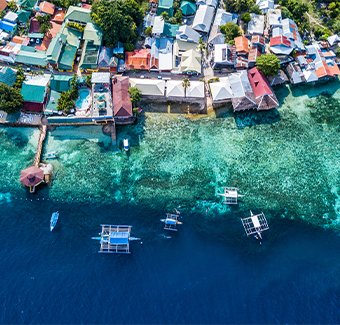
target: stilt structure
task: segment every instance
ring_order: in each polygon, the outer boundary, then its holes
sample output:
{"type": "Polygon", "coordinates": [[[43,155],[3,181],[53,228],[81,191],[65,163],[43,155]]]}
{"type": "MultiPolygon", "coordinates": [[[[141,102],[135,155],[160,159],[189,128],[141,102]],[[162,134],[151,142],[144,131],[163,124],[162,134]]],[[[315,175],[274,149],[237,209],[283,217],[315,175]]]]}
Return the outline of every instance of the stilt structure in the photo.
{"type": "Polygon", "coordinates": [[[254,234],[259,236],[260,239],[262,239],[261,232],[262,232],[269,229],[265,216],[262,211],[262,213],[257,215],[253,215],[252,211],[250,211],[251,216],[250,217],[241,219],[243,225],[247,236],[252,235],[254,234]]]}
{"type": "Polygon", "coordinates": [[[96,239],[100,240],[100,253],[119,253],[130,254],[129,245],[130,240],[141,240],[138,238],[130,237],[130,234],[132,226],[118,225],[101,225],[103,231],[100,233],[100,237],[92,237],[92,239],[96,239]]]}
{"type": "Polygon", "coordinates": [[[179,214],[171,214],[167,213],[166,215],[166,219],[160,219],[162,220],[160,221],[165,223],[164,229],[166,230],[177,231],[177,226],[178,224],[182,224],[182,222],[178,221],[179,214]]]}
{"type": "Polygon", "coordinates": [[[40,131],[38,143],[35,157],[34,162],[34,166],[38,167],[40,162],[41,154],[43,143],[46,137],[47,126],[46,125],[42,125],[40,129],[40,131]]]}
{"type": "Polygon", "coordinates": [[[238,204],[238,200],[237,202],[238,197],[242,197],[245,195],[239,195],[238,192],[238,188],[232,187],[223,187],[224,189],[224,193],[222,194],[217,194],[224,197],[224,204],[238,204]]]}

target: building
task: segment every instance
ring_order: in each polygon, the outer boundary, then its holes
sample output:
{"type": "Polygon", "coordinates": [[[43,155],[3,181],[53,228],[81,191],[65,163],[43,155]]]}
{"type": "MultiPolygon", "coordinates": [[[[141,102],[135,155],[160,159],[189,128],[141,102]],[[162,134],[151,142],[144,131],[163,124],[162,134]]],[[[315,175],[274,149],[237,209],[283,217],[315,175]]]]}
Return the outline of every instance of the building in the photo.
{"type": "Polygon", "coordinates": [[[134,87],[139,89],[141,92],[143,96],[149,96],[153,97],[154,96],[158,97],[160,96],[164,96],[165,92],[165,82],[164,80],[154,79],[146,79],[134,78],[130,78],[129,81],[130,87],[134,87]]]}
{"type": "Polygon", "coordinates": [[[0,83],[3,83],[11,87],[13,87],[14,84],[17,78],[17,75],[15,71],[8,67],[2,67],[0,71],[0,83]]]}
{"type": "Polygon", "coordinates": [[[173,15],[173,0],[159,0],[157,11],[157,15],[161,15],[163,12],[167,12],[170,19],[173,15]]]}
{"type": "MultiPolygon", "coordinates": [[[[182,67],[182,63],[189,53],[192,50],[198,53],[199,59],[197,56],[197,63],[198,61],[200,66],[201,65],[201,56],[200,52],[198,52],[198,46],[196,43],[180,41],[181,40],[177,40],[174,42],[173,49],[173,55],[172,72],[175,73],[184,73],[184,67],[182,67]],[[183,55],[184,53],[187,53],[183,56],[183,55]]],[[[202,71],[200,67],[198,68],[196,63],[196,66],[197,70],[195,73],[200,73],[197,71],[202,71]]],[[[185,64],[185,65],[189,63],[189,61],[188,60],[185,64]]],[[[195,54],[194,57],[196,56],[195,54]]]]}
{"type": "Polygon", "coordinates": [[[117,76],[112,77],[112,95],[113,115],[115,120],[120,121],[125,121],[131,119],[133,116],[132,105],[129,92],[128,93],[129,85],[129,77],[117,76]]]}
{"type": "Polygon", "coordinates": [[[230,68],[235,68],[236,64],[236,47],[230,44],[215,44],[214,47],[214,60],[213,69],[230,68]]]}
{"type": "Polygon", "coordinates": [[[286,67],[286,71],[290,81],[290,83],[295,84],[306,82],[303,72],[297,62],[292,62],[294,63],[289,63],[286,67]]]}
{"type": "Polygon", "coordinates": [[[200,5],[197,11],[193,22],[193,26],[192,28],[198,32],[208,34],[210,30],[210,28],[214,14],[214,8],[210,6],[204,5],[200,5]]]}
{"type": "Polygon", "coordinates": [[[279,55],[288,55],[293,51],[294,47],[290,40],[287,39],[287,37],[280,35],[282,36],[271,37],[270,40],[270,49],[274,54],[279,55]]]}
{"type": "Polygon", "coordinates": [[[218,0],[196,0],[196,6],[205,5],[213,7],[215,10],[216,6],[217,8],[218,0]]]}
{"type": "Polygon", "coordinates": [[[169,97],[177,97],[184,98],[185,96],[185,91],[183,86],[182,85],[182,80],[168,80],[166,86],[166,96],[169,97]]]}
{"type": "Polygon", "coordinates": [[[269,9],[267,13],[267,26],[272,29],[273,28],[277,27],[281,27],[282,18],[280,9],[269,9]]]}
{"type": "Polygon", "coordinates": [[[173,40],[169,38],[161,38],[159,44],[159,70],[162,71],[166,71],[170,72],[172,69],[173,46],[173,40]]]}
{"type": "Polygon", "coordinates": [[[10,11],[8,12],[7,12],[3,19],[6,21],[13,23],[17,23],[18,19],[18,14],[11,11],[10,11]]]}
{"type": "Polygon", "coordinates": [[[67,44],[63,44],[62,48],[61,49],[60,56],[58,62],[58,69],[71,72],[73,69],[74,60],[76,55],[77,49],[77,47],[67,44]]]}
{"type": "Polygon", "coordinates": [[[156,16],[154,19],[152,30],[152,33],[153,37],[160,37],[164,30],[164,26],[165,22],[163,18],[160,16],[156,16]]]}
{"type": "Polygon", "coordinates": [[[232,91],[230,85],[229,79],[228,77],[224,77],[219,79],[219,82],[214,82],[209,85],[210,87],[212,99],[214,103],[219,103],[226,102],[230,101],[233,96],[232,91]]]}
{"type": "Polygon", "coordinates": [[[205,85],[203,81],[192,81],[191,79],[190,84],[190,85],[186,90],[186,97],[189,98],[204,98],[205,96],[205,85]]]}
{"type": "Polygon", "coordinates": [[[126,52],[125,55],[125,63],[126,69],[131,70],[135,69],[138,70],[149,70],[150,68],[150,54],[148,50],[144,49],[139,49],[141,50],[135,50],[132,52],[126,52]]]}
{"type": "Polygon", "coordinates": [[[257,34],[258,35],[263,35],[264,31],[264,17],[263,15],[259,15],[252,13],[250,13],[251,20],[248,24],[248,26],[247,31],[249,35],[257,34]]]}
{"type": "Polygon", "coordinates": [[[262,54],[258,49],[257,47],[252,47],[250,50],[248,57],[248,67],[250,67],[255,66],[256,60],[256,59],[262,55],[262,54]]]}
{"type": "Polygon", "coordinates": [[[257,110],[268,110],[279,106],[279,103],[276,97],[263,74],[256,67],[248,70],[248,76],[257,104],[257,110]]]}
{"type": "Polygon", "coordinates": [[[286,74],[281,70],[279,70],[277,76],[270,76],[267,78],[270,86],[273,86],[280,85],[288,81],[288,78],[286,74]]]}
{"type": "Polygon", "coordinates": [[[0,11],[4,11],[6,9],[8,4],[6,0],[0,0],[0,11]]]}
{"type": "Polygon", "coordinates": [[[242,72],[231,74],[229,77],[230,86],[233,94],[232,103],[234,111],[238,111],[257,108],[256,100],[250,83],[248,77],[247,71],[240,71],[242,72]]]}
{"type": "Polygon", "coordinates": [[[101,71],[118,72],[118,64],[119,60],[118,58],[113,56],[113,48],[111,47],[106,47],[102,46],[99,51],[98,58],[97,67],[98,65],[98,70],[101,71]]]}
{"type": "Polygon", "coordinates": [[[304,50],[305,48],[303,44],[302,40],[298,31],[298,28],[294,21],[288,18],[282,20],[282,25],[281,23],[282,29],[282,35],[286,37],[295,45],[293,49],[300,50],[304,50]]]}
{"type": "Polygon", "coordinates": [[[66,15],[65,15],[64,19],[66,22],[70,22],[77,23],[84,26],[88,23],[92,23],[92,21],[90,17],[90,13],[91,11],[92,10],[88,9],[74,6],[70,6],[67,11],[66,15]]]}
{"type": "Polygon", "coordinates": [[[179,27],[179,28],[176,32],[176,39],[188,42],[199,43],[200,35],[199,33],[194,30],[189,26],[185,25],[183,25],[179,27]]]}
{"type": "Polygon", "coordinates": [[[39,7],[39,11],[43,14],[48,14],[52,16],[54,13],[55,9],[55,5],[49,2],[45,1],[44,1],[40,3],[39,7]]]}
{"type": "Polygon", "coordinates": [[[196,5],[193,3],[189,1],[182,1],[180,5],[180,9],[182,10],[182,15],[186,16],[190,16],[195,14],[196,12],[196,5]]]}
{"type": "Polygon", "coordinates": [[[158,71],[159,69],[159,41],[161,41],[157,38],[153,38],[152,41],[150,55],[150,71],[158,71]]]}
{"type": "Polygon", "coordinates": [[[176,34],[180,26],[176,24],[165,23],[164,25],[164,29],[162,35],[162,36],[166,37],[170,37],[175,39],[176,38],[176,34]]]}
{"type": "Polygon", "coordinates": [[[237,55],[248,55],[249,51],[249,42],[247,38],[242,36],[240,36],[235,38],[235,43],[236,51],[237,55]]]}
{"type": "Polygon", "coordinates": [[[266,43],[265,45],[265,40],[264,36],[257,35],[253,35],[251,39],[251,48],[257,47],[256,48],[262,53],[266,52],[265,51],[265,49],[266,43]]]}
{"type": "Polygon", "coordinates": [[[11,34],[14,34],[16,32],[17,28],[17,23],[13,23],[5,20],[0,20],[0,29],[3,31],[7,32],[11,34]]]}
{"type": "Polygon", "coordinates": [[[186,51],[182,54],[181,63],[181,70],[183,73],[192,74],[200,74],[201,72],[201,53],[199,53],[195,50],[191,49],[191,50],[186,51]]]}
{"type": "Polygon", "coordinates": [[[30,11],[32,11],[35,6],[36,8],[37,2],[37,0],[18,0],[16,3],[16,4],[19,8],[24,9],[30,11]]]}
{"type": "Polygon", "coordinates": [[[31,11],[28,11],[23,9],[19,9],[17,12],[18,16],[18,25],[21,26],[25,26],[27,23],[31,15],[31,11]]]}
{"type": "Polygon", "coordinates": [[[86,40],[96,46],[101,46],[102,44],[102,32],[98,26],[91,22],[89,22],[88,24],[87,22],[85,29],[83,33],[82,39],[86,41],[86,40]]]}
{"type": "Polygon", "coordinates": [[[274,0],[256,0],[256,5],[258,5],[260,10],[264,13],[268,12],[268,10],[273,9],[274,9],[274,0]]]}
{"type": "Polygon", "coordinates": [[[35,49],[35,47],[21,45],[20,51],[19,52],[16,56],[15,61],[15,63],[20,64],[29,65],[27,66],[45,67],[47,66],[46,53],[43,51],[39,51],[35,49]]]}
{"type": "Polygon", "coordinates": [[[98,69],[97,63],[99,50],[100,50],[100,46],[94,45],[92,41],[85,40],[83,49],[79,64],[79,69],[82,71],[97,71],[98,69]]]}
{"type": "Polygon", "coordinates": [[[11,63],[14,63],[17,56],[21,49],[22,44],[20,44],[12,42],[9,42],[5,45],[1,45],[0,48],[0,61],[11,63]]]}

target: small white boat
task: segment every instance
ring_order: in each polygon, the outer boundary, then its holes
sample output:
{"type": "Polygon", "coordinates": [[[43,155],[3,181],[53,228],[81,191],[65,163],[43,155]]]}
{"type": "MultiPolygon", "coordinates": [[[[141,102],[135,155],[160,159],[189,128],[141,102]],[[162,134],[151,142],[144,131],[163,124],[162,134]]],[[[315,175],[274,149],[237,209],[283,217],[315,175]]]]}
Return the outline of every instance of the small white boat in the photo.
{"type": "Polygon", "coordinates": [[[50,221],[50,231],[52,231],[56,225],[59,217],[59,213],[58,211],[53,213],[51,218],[50,221]]]}
{"type": "Polygon", "coordinates": [[[52,153],[48,153],[44,155],[44,158],[47,159],[53,159],[57,158],[57,153],[55,152],[50,152],[52,153]]]}
{"type": "Polygon", "coordinates": [[[128,139],[124,139],[123,141],[123,145],[126,152],[127,151],[129,150],[129,143],[128,139]]]}

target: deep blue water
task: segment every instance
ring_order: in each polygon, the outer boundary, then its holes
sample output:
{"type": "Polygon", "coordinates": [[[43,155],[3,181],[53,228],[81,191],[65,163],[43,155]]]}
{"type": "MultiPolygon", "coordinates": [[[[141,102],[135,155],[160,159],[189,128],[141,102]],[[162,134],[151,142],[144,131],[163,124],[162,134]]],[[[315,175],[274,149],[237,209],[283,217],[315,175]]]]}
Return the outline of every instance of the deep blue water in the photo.
{"type": "Polygon", "coordinates": [[[183,224],[170,240],[159,236],[165,233],[159,220],[165,213],[140,206],[73,204],[32,200],[2,202],[0,224],[0,283],[1,323],[339,323],[338,309],[340,300],[339,259],[340,237],[332,231],[312,227],[306,223],[274,217],[270,223],[270,230],[265,233],[262,247],[256,239],[245,236],[237,211],[214,218],[210,222],[204,216],[182,212],[183,224]],[[99,244],[90,238],[98,234],[101,223],[133,225],[132,235],[142,237],[143,244],[131,242],[131,255],[98,254],[99,244]],[[54,232],[49,232],[49,220],[51,213],[59,209],[60,218],[54,232]]]}

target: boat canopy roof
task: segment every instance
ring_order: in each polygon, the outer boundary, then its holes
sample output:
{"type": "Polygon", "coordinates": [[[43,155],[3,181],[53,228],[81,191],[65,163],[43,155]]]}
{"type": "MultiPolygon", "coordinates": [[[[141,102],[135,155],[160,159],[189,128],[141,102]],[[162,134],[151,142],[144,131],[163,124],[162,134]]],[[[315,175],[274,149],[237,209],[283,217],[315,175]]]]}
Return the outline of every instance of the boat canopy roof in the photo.
{"type": "Polygon", "coordinates": [[[130,243],[129,242],[129,233],[127,232],[111,232],[110,235],[110,244],[117,245],[121,245],[130,243]]]}
{"type": "Polygon", "coordinates": [[[167,224],[173,225],[177,224],[177,221],[174,219],[166,219],[165,222],[167,224]]]}

